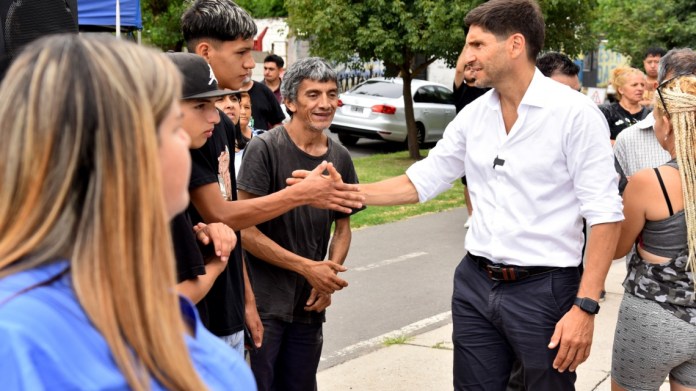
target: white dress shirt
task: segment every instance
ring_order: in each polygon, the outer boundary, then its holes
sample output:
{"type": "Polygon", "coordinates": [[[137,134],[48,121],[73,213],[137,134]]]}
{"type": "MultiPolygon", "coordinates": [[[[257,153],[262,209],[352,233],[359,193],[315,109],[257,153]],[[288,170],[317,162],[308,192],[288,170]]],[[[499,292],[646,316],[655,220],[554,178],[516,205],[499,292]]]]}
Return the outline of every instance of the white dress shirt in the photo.
{"type": "Polygon", "coordinates": [[[411,166],[406,173],[416,188],[421,202],[431,199],[451,187],[454,180],[466,175],[473,208],[473,222],[466,236],[466,250],[499,263],[528,266],[572,267],[580,264],[583,243],[582,216],[591,225],[623,220],[622,201],[618,193],[614,159],[606,120],[594,103],[584,95],[546,77],[537,70],[518,108],[518,117],[508,135],[505,130],[498,93],[493,89],[464,108],[448,126],[441,141],[430,152],[427,158],[411,166]],[[494,166],[495,158],[504,160],[503,164],[494,166]]]}

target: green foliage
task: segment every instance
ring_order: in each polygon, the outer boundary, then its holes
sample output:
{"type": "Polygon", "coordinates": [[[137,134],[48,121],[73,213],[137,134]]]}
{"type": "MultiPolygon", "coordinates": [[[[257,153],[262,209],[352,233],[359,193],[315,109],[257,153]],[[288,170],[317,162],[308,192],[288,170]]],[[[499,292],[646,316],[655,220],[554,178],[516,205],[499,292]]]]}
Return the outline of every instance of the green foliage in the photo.
{"type": "Polygon", "coordinates": [[[163,50],[180,50],[183,44],[183,37],[181,33],[180,20],[181,16],[188,5],[185,0],[143,0],[142,5],[143,31],[142,36],[144,41],[149,44],[160,48],[163,50]]]}
{"type": "Polygon", "coordinates": [[[595,17],[597,6],[597,0],[539,0],[545,18],[546,34],[544,51],[560,51],[574,57],[596,48],[597,44],[597,37],[592,28],[592,22],[595,17]]]}
{"type": "Polygon", "coordinates": [[[481,1],[417,0],[373,0],[369,2],[357,1],[313,0],[285,0],[289,14],[287,22],[291,32],[301,38],[309,40],[311,53],[340,63],[347,63],[356,56],[362,61],[382,60],[389,76],[400,74],[404,81],[404,99],[410,158],[418,159],[419,155],[410,89],[411,76],[421,71],[436,59],[442,58],[453,67],[464,42],[464,30],[463,19],[469,9],[481,1]],[[415,63],[416,55],[423,60],[415,63]]]}
{"type": "Polygon", "coordinates": [[[651,46],[660,46],[666,49],[677,47],[696,47],[696,3],[691,0],[599,0],[598,15],[594,28],[608,40],[607,47],[632,58],[632,65],[642,69],[642,61],[645,50],[651,46]]]}
{"type": "Polygon", "coordinates": [[[246,10],[255,18],[262,18],[285,17],[289,14],[288,13],[284,5],[283,0],[236,0],[237,4],[246,10]]]}
{"type": "Polygon", "coordinates": [[[393,65],[404,71],[419,65],[411,63],[416,53],[422,55],[431,62],[437,58],[443,58],[453,66],[464,42],[464,31],[463,20],[467,11],[482,1],[454,2],[443,0],[374,0],[369,2],[355,1],[309,0],[286,0],[286,6],[289,11],[288,24],[292,32],[296,35],[311,40],[311,53],[339,62],[347,62],[356,54],[363,60],[367,61],[377,59],[384,61],[387,66],[393,65]]]}

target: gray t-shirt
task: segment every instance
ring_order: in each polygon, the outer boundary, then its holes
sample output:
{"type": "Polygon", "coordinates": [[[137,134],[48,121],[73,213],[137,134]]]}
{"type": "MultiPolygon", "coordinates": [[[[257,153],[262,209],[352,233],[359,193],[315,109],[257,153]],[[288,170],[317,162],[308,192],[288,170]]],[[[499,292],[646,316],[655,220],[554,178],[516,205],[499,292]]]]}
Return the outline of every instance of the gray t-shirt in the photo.
{"type": "MultiPolygon", "coordinates": [[[[312,170],[324,160],[332,162],[346,183],[359,183],[349,152],[342,146],[328,139],[328,152],[322,156],[312,156],[299,149],[291,139],[283,126],[279,126],[257,137],[252,138],[246,148],[237,180],[238,189],[260,196],[271,194],[286,187],[286,179],[292,176],[292,172],[299,169],[312,170]]],[[[299,274],[274,266],[247,253],[249,262],[250,276],[260,316],[265,319],[274,318],[289,322],[316,323],[324,321],[324,313],[307,312],[303,309],[311,291],[311,285],[299,274]]],[[[330,229],[334,220],[349,217],[347,215],[332,211],[314,208],[309,206],[301,206],[267,222],[257,225],[259,230],[282,247],[296,254],[317,261],[322,261],[326,256],[330,239],[330,229]]]]}

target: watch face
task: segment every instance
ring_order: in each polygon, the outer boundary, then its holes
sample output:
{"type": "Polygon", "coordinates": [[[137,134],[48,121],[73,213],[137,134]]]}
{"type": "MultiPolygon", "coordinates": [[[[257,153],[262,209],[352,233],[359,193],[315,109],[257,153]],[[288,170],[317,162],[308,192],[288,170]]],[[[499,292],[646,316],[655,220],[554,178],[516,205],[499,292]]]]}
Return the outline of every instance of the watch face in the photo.
{"type": "Polygon", "coordinates": [[[575,303],[575,304],[579,306],[582,310],[591,314],[597,314],[599,311],[599,304],[595,301],[591,299],[587,298],[576,298],[575,303]]]}
{"type": "Polygon", "coordinates": [[[596,302],[588,300],[585,300],[585,304],[589,312],[596,313],[598,309],[599,305],[596,302]]]}

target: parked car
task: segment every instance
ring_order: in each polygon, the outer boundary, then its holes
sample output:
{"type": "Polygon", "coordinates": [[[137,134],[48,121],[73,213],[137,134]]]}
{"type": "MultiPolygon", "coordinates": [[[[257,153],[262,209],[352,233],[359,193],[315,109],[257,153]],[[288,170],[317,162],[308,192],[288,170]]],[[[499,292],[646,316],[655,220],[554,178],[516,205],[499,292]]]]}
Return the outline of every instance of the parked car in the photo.
{"type": "MultiPolygon", "coordinates": [[[[354,145],[360,138],[379,139],[395,142],[406,142],[407,132],[403,94],[403,80],[399,78],[385,78],[380,77],[370,79],[356,86],[339,96],[338,108],[329,130],[337,134],[340,141],[345,145],[354,145]]],[[[452,90],[441,84],[417,79],[412,81],[413,105],[419,143],[434,142],[441,139],[445,128],[456,115],[455,107],[452,103],[452,90]]]]}

